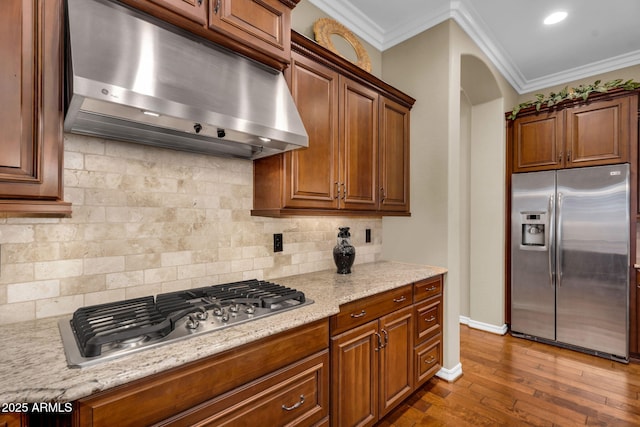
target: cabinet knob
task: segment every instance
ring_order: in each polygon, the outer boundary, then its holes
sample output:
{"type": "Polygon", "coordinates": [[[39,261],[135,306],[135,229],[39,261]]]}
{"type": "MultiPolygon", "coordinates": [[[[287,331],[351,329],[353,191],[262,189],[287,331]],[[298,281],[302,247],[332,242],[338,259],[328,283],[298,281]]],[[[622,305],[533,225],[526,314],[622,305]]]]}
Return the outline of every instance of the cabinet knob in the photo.
{"type": "Polygon", "coordinates": [[[198,0],[198,2],[197,0],[198,6],[202,6],[203,0],[198,0]]]}
{"type": "Polygon", "coordinates": [[[220,9],[221,4],[221,0],[216,0],[215,6],[214,9],[214,14],[217,14],[220,9]]]}

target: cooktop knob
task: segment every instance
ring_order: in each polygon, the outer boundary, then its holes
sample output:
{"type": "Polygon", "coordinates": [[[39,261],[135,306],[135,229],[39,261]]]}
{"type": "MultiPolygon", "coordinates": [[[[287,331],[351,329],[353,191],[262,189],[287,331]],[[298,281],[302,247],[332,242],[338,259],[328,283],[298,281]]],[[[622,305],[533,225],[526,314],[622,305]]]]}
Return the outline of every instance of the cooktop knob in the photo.
{"type": "Polygon", "coordinates": [[[199,322],[194,316],[190,315],[189,315],[186,323],[186,327],[189,329],[193,330],[198,328],[199,324],[199,322]]]}

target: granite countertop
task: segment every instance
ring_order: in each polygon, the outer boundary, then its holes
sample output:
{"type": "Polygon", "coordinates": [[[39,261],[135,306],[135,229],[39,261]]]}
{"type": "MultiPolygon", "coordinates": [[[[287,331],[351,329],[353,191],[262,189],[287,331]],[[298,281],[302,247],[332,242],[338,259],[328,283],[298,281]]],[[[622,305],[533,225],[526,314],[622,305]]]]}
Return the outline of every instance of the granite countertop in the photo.
{"type": "Polygon", "coordinates": [[[67,402],[147,376],[275,334],[308,323],[328,317],[337,313],[341,304],[378,293],[446,272],[444,268],[384,261],[354,266],[350,275],[340,275],[331,270],[280,278],[271,281],[303,291],[308,299],[315,300],[313,304],[170,344],[164,345],[100,364],[78,369],[68,368],[57,324],[59,318],[51,318],[0,326],[0,403],[37,402],[53,401],[67,402]]]}

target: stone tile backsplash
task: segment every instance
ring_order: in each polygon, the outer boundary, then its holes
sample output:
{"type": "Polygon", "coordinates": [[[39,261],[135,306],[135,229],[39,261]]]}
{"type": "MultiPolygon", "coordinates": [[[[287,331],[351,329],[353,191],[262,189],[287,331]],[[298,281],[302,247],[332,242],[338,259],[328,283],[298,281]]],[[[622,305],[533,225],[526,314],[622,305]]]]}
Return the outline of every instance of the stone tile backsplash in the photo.
{"type": "Polygon", "coordinates": [[[352,240],[357,250],[356,264],[378,260],[382,249],[382,220],[376,218],[302,217],[279,219],[252,217],[252,162],[155,148],[142,145],[65,134],[65,200],[73,202],[73,215],[69,218],[0,216],[0,325],[71,313],[79,307],[181,289],[252,278],[267,279],[333,268],[332,252],[339,226],[352,227],[352,240]],[[273,233],[283,233],[284,252],[273,254],[273,233]],[[372,229],[373,243],[365,243],[365,228],[372,229]]]}

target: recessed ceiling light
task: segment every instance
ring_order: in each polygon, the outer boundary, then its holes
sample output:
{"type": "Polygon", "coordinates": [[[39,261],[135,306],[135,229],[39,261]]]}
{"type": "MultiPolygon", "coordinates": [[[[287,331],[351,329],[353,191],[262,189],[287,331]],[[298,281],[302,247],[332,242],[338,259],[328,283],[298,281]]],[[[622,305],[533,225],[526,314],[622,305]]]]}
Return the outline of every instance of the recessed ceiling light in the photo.
{"type": "Polygon", "coordinates": [[[562,21],[563,20],[568,16],[567,12],[561,11],[557,12],[555,12],[551,14],[544,19],[544,24],[549,25],[555,24],[562,21]]]}

